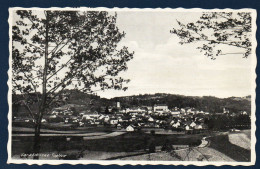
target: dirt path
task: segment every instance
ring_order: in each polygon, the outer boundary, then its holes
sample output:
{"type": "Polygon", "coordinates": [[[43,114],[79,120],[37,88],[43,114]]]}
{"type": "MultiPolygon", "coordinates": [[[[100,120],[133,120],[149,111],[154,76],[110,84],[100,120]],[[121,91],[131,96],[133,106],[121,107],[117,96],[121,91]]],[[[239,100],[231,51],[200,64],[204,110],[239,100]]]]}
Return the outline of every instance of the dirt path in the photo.
{"type": "Polygon", "coordinates": [[[114,132],[107,134],[103,135],[99,135],[91,137],[83,137],[83,140],[89,140],[102,139],[112,137],[118,136],[127,133],[125,132],[114,132]]]}

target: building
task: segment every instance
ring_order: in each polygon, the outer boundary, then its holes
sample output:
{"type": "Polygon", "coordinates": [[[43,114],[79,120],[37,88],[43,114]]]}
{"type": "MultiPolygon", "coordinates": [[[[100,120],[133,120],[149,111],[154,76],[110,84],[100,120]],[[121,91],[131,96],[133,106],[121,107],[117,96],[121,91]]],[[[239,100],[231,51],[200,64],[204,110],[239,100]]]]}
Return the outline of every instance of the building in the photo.
{"type": "Polygon", "coordinates": [[[120,109],[120,102],[117,102],[117,108],[120,109]]]}
{"type": "Polygon", "coordinates": [[[126,131],[131,132],[135,131],[134,130],[134,127],[131,125],[129,125],[126,129],[126,131]]]}
{"type": "Polygon", "coordinates": [[[156,104],[158,105],[154,105],[154,112],[161,113],[168,112],[169,110],[167,105],[163,104],[156,104]]]}
{"type": "Polygon", "coordinates": [[[118,119],[114,118],[111,118],[109,122],[110,122],[111,125],[114,125],[118,124],[118,119]]]}
{"type": "Polygon", "coordinates": [[[193,121],[190,125],[190,127],[194,128],[196,125],[195,121],[194,123],[193,121]]]}
{"type": "Polygon", "coordinates": [[[118,124],[117,127],[117,129],[121,130],[122,128],[121,124],[118,124]]]}
{"type": "Polygon", "coordinates": [[[229,114],[229,110],[228,110],[225,108],[223,108],[223,114],[229,114]]]}
{"type": "Polygon", "coordinates": [[[135,107],[133,108],[128,108],[126,109],[126,113],[131,113],[136,115],[139,114],[146,113],[147,111],[143,108],[139,107],[135,107]]]}
{"type": "Polygon", "coordinates": [[[180,111],[176,110],[173,110],[170,112],[172,116],[179,116],[180,115],[180,111]]]}

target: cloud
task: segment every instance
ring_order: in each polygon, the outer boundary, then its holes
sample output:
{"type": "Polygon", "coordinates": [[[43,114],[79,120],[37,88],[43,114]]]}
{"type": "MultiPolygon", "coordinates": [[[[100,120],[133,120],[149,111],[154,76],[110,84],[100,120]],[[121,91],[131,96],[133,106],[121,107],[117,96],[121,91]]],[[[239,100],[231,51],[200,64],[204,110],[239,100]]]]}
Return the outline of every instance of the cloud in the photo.
{"type": "MultiPolygon", "coordinates": [[[[100,93],[101,96],[106,97],[124,96],[128,95],[163,92],[168,93],[190,95],[211,95],[219,97],[240,96],[244,96],[251,93],[251,85],[252,81],[251,76],[252,72],[251,67],[252,58],[244,59],[242,55],[232,54],[219,56],[216,60],[212,60],[203,55],[196,47],[200,44],[196,43],[182,45],[178,43],[179,38],[169,33],[171,27],[175,16],[180,20],[182,15],[174,14],[171,18],[159,15],[153,18],[153,22],[145,22],[151,19],[147,13],[143,19],[141,15],[130,15],[126,14],[121,19],[121,28],[126,32],[126,36],[122,41],[120,45],[127,46],[135,52],[134,59],[128,62],[128,70],[120,75],[131,80],[128,85],[129,89],[125,92],[121,91],[114,91],[110,90],[105,92],[100,93]],[[143,20],[144,22],[139,22],[143,20]]],[[[222,47],[227,52],[239,51],[231,47],[222,47]]]]}

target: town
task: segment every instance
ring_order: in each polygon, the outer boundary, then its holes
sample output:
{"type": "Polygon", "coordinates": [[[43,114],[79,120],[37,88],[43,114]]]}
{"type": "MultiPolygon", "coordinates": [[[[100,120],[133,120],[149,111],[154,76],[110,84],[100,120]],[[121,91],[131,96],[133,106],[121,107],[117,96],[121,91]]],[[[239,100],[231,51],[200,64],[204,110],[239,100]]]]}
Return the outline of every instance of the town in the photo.
{"type": "MultiPolygon", "coordinates": [[[[57,108],[53,108],[50,112],[43,117],[41,121],[44,126],[50,126],[53,124],[59,124],[53,126],[67,126],[67,129],[73,129],[83,127],[104,128],[109,128],[113,130],[132,132],[134,131],[150,129],[162,129],[191,134],[192,133],[199,133],[209,129],[214,129],[214,122],[210,121],[214,117],[218,117],[230,119],[241,117],[250,117],[246,111],[241,111],[239,114],[231,113],[227,109],[223,108],[223,112],[213,114],[189,107],[181,108],[175,107],[170,110],[166,104],[156,104],[153,106],[141,106],[137,107],[121,108],[120,102],[116,102],[116,106],[112,106],[102,107],[102,112],[93,111],[93,112],[83,110],[76,113],[76,109],[75,106],[79,107],[83,107],[83,105],[68,104],[57,108]]],[[[238,120],[232,121],[236,124],[226,123],[225,124],[222,118],[222,123],[224,126],[215,129],[226,128],[245,128],[250,127],[250,118],[247,124],[245,118],[241,124],[238,120]]],[[[34,119],[30,118],[14,117],[13,118],[14,125],[17,122],[23,122],[27,123],[34,122],[34,119]]]]}

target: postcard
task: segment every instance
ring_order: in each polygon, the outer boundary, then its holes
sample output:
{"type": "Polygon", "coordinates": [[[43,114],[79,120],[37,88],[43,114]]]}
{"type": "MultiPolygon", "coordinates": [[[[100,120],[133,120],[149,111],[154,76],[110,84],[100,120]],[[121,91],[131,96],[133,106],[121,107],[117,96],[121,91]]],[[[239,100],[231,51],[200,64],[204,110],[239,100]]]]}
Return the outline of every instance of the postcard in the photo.
{"type": "Polygon", "coordinates": [[[88,8],[24,8],[16,7],[9,9],[9,74],[8,86],[9,120],[8,163],[23,164],[93,164],[108,165],[112,164],[125,165],[195,165],[199,166],[212,165],[240,165],[245,166],[254,165],[256,160],[255,147],[256,140],[255,133],[256,62],[256,9],[182,9],[170,9],[88,8]]]}

